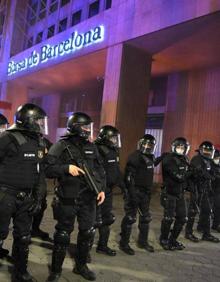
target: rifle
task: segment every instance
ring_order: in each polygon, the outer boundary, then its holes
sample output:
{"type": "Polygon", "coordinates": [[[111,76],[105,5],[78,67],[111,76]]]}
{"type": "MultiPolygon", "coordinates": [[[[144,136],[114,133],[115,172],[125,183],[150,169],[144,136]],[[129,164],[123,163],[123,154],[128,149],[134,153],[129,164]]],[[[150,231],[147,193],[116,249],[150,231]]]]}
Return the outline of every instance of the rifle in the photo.
{"type": "Polygon", "coordinates": [[[87,185],[92,192],[95,193],[96,197],[101,191],[100,186],[100,182],[98,185],[97,181],[98,183],[97,179],[95,179],[94,173],[91,172],[85,160],[83,160],[81,153],[77,147],[78,150],[80,159],[78,161],[74,158],[72,153],[69,147],[71,146],[67,145],[65,146],[66,150],[67,150],[71,160],[74,160],[79,167],[86,173],[81,176],[85,178],[84,179],[87,185]]]}

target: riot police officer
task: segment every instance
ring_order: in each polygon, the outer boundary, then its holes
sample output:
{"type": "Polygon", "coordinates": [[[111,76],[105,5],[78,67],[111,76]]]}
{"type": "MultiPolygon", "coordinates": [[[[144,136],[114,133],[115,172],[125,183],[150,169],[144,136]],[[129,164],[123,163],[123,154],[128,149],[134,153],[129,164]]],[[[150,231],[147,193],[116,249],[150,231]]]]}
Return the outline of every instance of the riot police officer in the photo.
{"type": "Polygon", "coordinates": [[[74,273],[79,274],[88,280],[96,280],[95,274],[88,268],[86,263],[88,254],[94,239],[95,230],[94,225],[96,213],[96,200],[100,205],[104,201],[105,175],[97,148],[94,144],[89,141],[93,124],[91,119],[86,113],[76,112],[71,115],[67,122],[67,134],[51,147],[48,153],[47,158],[46,176],[50,178],[57,178],[59,184],[57,191],[58,200],[54,206],[54,218],[58,221],[55,227],[54,240],[54,246],[53,250],[51,272],[47,281],[58,281],[62,271],[62,266],[66,253],[67,248],[70,242],[70,235],[74,228],[75,217],[77,217],[79,228],[77,239],[77,245],[76,249],[74,273]],[[91,189],[86,177],[85,165],[91,173],[90,177],[99,187],[97,195],[91,189]]]}
{"type": "Polygon", "coordinates": [[[164,208],[164,213],[161,225],[160,245],[166,250],[182,250],[185,248],[183,244],[177,241],[177,239],[183,227],[187,220],[186,202],[184,196],[184,191],[187,185],[187,174],[189,166],[189,162],[187,158],[187,155],[190,148],[188,141],[184,137],[179,137],[174,140],[171,145],[171,153],[166,155],[162,162],[162,166],[163,186],[161,196],[161,203],[164,208]],[[174,228],[171,230],[172,223],[174,228]]]}
{"type": "Polygon", "coordinates": [[[13,218],[13,235],[14,239],[13,243],[12,252],[14,263],[13,281],[17,281],[21,282],[26,281],[30,282],[33,281],[31,276],[27,270],[28,255],[32,220],[32,215],[40,209],[42,196],[40,188],[41,168],[41,162],[44,156],[44,148],[40,136],[42,133],[46,133],[47,129],[47,120],[46,113],[39,107],[33,104],[25,104],[17,109],[15,116],[15,124],[0,135],[0,224],[0,242],[7,238],[11,218],[13,218]]]}
{"type": "Polygon", "coordinates": [[[216,149],[214,155],[212,166],[212,170],[214,175],[214,179],[212,182],[212,187],[214,195],[213,217],[212,229],[220,233],[220,151],[216,149]]]}
{"type": "MultiPolygon", "coordinates": [[[[0,113],[0,133],[4,132],[7,129],[8,125],[9,124],[7,119],[4,115],[0,113]]],[[[0,258],[6,257],[9,253],[9,251],[8,250],[3,248],[2,246],[3,244],[3,240],[1,244],[0,242],[0,258]]]]}
{"type": "Polygon", "coordinates": [[[214,145],[208,141],[203,141],[200,145],[196,155],[192,159],[190,164],[193,174],[193,184],[194,188],[191,194],[191,198],[189,206],[188,215],[188,220],[185,231],[185,237],[190,240],[194,242],[198,242],[199,240],[193,233],[193,227],[195,219],[198,209],[200,210],[199,217],[199,222],[198,226],[199,230],[203,233],[202,240],[218,243],[219,239],[214,236],[210,233],[210,223],[212,211],[212,183],[213,177],[211,169],[211,165],[213,158],[215,150],[214,145]],[[199,206],[196,210],[195,206],[199,206]]]}
{"type": "Polygon", "coordinates": [[[106,182],[105,199],[104,203],[100,207],[99,211],[101,214],[101,226],[99,226],[99,239],[96,251],[100,253],[106,254],[110,256],[115,256],[117,252],[107,246],[110,233],[110,226],[115,222],[115,217],[112,211],[112,191],[113,187],[117,185],[121,187],[123,193],[124,191],[124,185],[119,165],[119,149],[121,145],[120,136],[119,132],[114,126],[106,125],[101,128],[95,143],[98,149],[103,161],[103,165],[106,173],[106,182]]]}
{"type": "MultiPolygon", "coordinates": [[[[39,212],[33,216],[33,220],[32,227],[31,236],[34,237],[39,238],[45,241],[49,241],[50,240],[49,235],[48,233],[40,229],[40,227],[44,214],[45,211],[47,207],[47,187],[46,178],[44,177],[42,177],[41,185],[42,185],[41,189],[43,192],[43,197],[42,199],[41,208],[39,212]]],[[[49,149],[52,145],[52,143],[44,136],[42,136],[42,143],[44,143],[45,149],[45,156],[46,156],[49,150],[49,149]]]]}
{"type": "Polygon", "coordinates": [[[125,215],[122,220],[121,227],[121,237],[119,246],[121,250],[130,255],[134,255],[135,254],[134,250],[130,247],[129,242],[132,229],[132,225],[136,222],[136,217],[138,211],[139,214],[139,222],[138,226],[139,230],[138,245],[141,248],[145,249],[150,252],[154,252],[154,248],[148,242],[149,224],[151,220],[151,215],[149,209],[150,202],[151,198],[151,191],[153,184],[154,164],[155,160],[154,153],[156,144],[156,140],[151,134],[146,134],[139,140],[138,145],[138,149],[129,156],[128,161],[126,165],[125,172],[125,184],[128,191],[128,196],[125,202],[125,215]]]}

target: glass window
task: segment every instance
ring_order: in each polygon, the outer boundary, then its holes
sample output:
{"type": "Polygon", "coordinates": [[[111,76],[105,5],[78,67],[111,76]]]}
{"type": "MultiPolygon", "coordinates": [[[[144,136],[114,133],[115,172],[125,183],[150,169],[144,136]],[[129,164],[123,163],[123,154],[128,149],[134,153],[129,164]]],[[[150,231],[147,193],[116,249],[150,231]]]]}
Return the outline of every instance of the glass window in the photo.
{"type": "Polygon", "coordinates": [[[40,1],[39,14],[39,19],[43,19],[46,15],[46,10],[47,0],[42,0],[40,1]]]}
{"type": "Polygon", "coordinates": [[[81,22],[81,17],[82,11],[80,10],[78,11],[74,13],[73,12],[72,19],[72,26],[73,26],[81,22]]]}
{"type": "Polygon", "coordinates": [[[67,18],[65,18],[59,22],[59,31],[57,32],[61,32],[65,30],[66,30],[67,26],[67,18]]]}
{"type": "Polygon", "coordinates": [[[49,38],[53,36],[54,36],[55,30],[55,25],[53,25],[49,27],[47,33],[47,38],[49,38]]]}
{"type": "Polygon", "coordinates": [[[56,11],[58,7],[58,1],[56,0],[51,0],[50,3],[50,13],[52,13],[56,11]]]}
{"type": "Polygon", "coordinates": [[[33,46],[33,36],[29,38],[28,37],[27,44],[27,48],[29,48],[33,46]]]}
{"type": "Polygon", "coordinates": [[[98,14],[99,12],[99,1],[97,1],[93,2],[91,5],[90,3],[89,10],[89,17],[88,15],[89,18],[94,16],[98,14]]]}
{"type": "Polygon", "coordinates": [[[107,9],[111,8],[112,2],[112,0],[106,0],[105,5],[105,9],[107,9]]]}
{"type": "Polygon", "coordinates": [[[37,35],[36,40],[36,44],[40,43],[41,41],[42,43],[43,34],[43,30],[41,33],[40,31],[37,35]]]}
{"type": "Polygon", "coordinates": [[[3,12],[1,12],[0,15],[0,34],[2,34],[3,33],[3,29],[5,16],[3,12]]]}
{"type": "Polygon", "coordinates": [[[61,7],[62,7],[69,3],[71,1],[69,0],[61,0],[61,7]]]}
{"type": "Polygon", "coordinates": [[[27,20],[30,25],[34,25],[36,21],[36,18],[38,6],[38,1],[36,0],[29,0],[28,10],[27,15],[27,20]]]}

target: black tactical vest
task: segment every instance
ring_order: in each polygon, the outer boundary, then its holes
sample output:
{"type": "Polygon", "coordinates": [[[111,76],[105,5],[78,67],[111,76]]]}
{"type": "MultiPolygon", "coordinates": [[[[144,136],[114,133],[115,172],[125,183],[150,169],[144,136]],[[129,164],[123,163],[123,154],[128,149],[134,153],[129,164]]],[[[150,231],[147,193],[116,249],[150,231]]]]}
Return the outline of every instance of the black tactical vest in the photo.
{"type": "Polygon", "coordinates": [[[35,140],[24,135],[21,132],[15,131],[12,132],[8,131],[6,133],[12,141],[12,145],[7,147],[7,151],[5,156],[0,165],[0,185],[4,186],[20,191],[28,190],[32,190],[38,183],[41,163],[44,157],[45,150],[39,140],[35,140]]]}

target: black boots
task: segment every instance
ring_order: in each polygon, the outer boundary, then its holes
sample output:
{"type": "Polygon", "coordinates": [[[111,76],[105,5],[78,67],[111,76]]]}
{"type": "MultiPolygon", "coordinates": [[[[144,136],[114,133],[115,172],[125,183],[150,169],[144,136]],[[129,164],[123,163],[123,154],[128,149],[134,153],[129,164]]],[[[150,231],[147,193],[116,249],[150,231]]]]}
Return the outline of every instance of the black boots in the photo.
{"type": "Polygon", "coordinates": [[[61,275],[63,262],[64,260],[65,259],[67,246],[66,245],[56,244],[55,243],[52,256],[52,260],[51,271],[49,276],[47,280],[49,282],[57,282],[59,279],[61,275]]]}
{"type": "Polygon", "coordinates": [[[127,244],[122,242],[121,240],[119,246],[120,250],[121,250],[127,254],[130,255],[135,255],[135,251],[132,249],[128,243],[127,244]]]}
{"type": "Polygon", "coordinates": [[[94,272],[93,272],[88,268],[87,264],[82,264],[76,263],[74,268],[73,271],[75,274],[79,274],[80,275],[85,279],[90,281],[94,281],[96,280],[96,276],[94,272]]]}
{"type": "Polygon", "coordinates": [[[151,246],[148,242],[149,226],[148,222],[147,224],[145,223],[146,224],[141,223],[143,224],[139,224],[139,231],[138,244],[137,244],[139,248],[144,249],[149,252],[154,252],[154,250],[153,246],[151,246]]]}
{"type": "Polygon", "coordinates": [[[121,235],[121,239],[119,243],[119,248],[124,252],[129,255],[134,255],[135,253],[135,251],[130,247],[129,243],[132,227],[132,225],[131,224],[127,225],[129,224],[124,225],[122,220],[121,232],[120,235],[121,235]]]}
{"type": "Polygon", "coordinates": [[[185,238],[195,243],[198,243],[199,242],[199,238],[194,235],[193,233],[185,233],[185,238]]]}
{"type": "Polygon", "coordinates": [[[12,275],[12,281],[15,282],[33,282],[33,280],[30,274],[28,273],[27,268],[28,258],[29,250],[28,246],[29,244],[29,240],[28,236],[26,237],[21,238],[23,239],[17,240],[15,239],[13,243],[12,252],[12,254],[14,262],[14,271],[12,275]]]}
{"type": "Polygon", "coordinates": [[[204,233],[202,237],[202,240],[211,242],[215,243],[219,243],[220,241],[218,238],[209,233],[210,234],[206,234],[204,233]]]}
{"type": "Polygon", "coordinates": [[[116,255],[116,251],[108,247],[107,245],[110,233],[110,227],[106,225],[105,226],[101,226],[99,229],[99,238],[98,245],[96,251],[98,253],[105,254],[110,256],[114,256],[116,255]]]}

